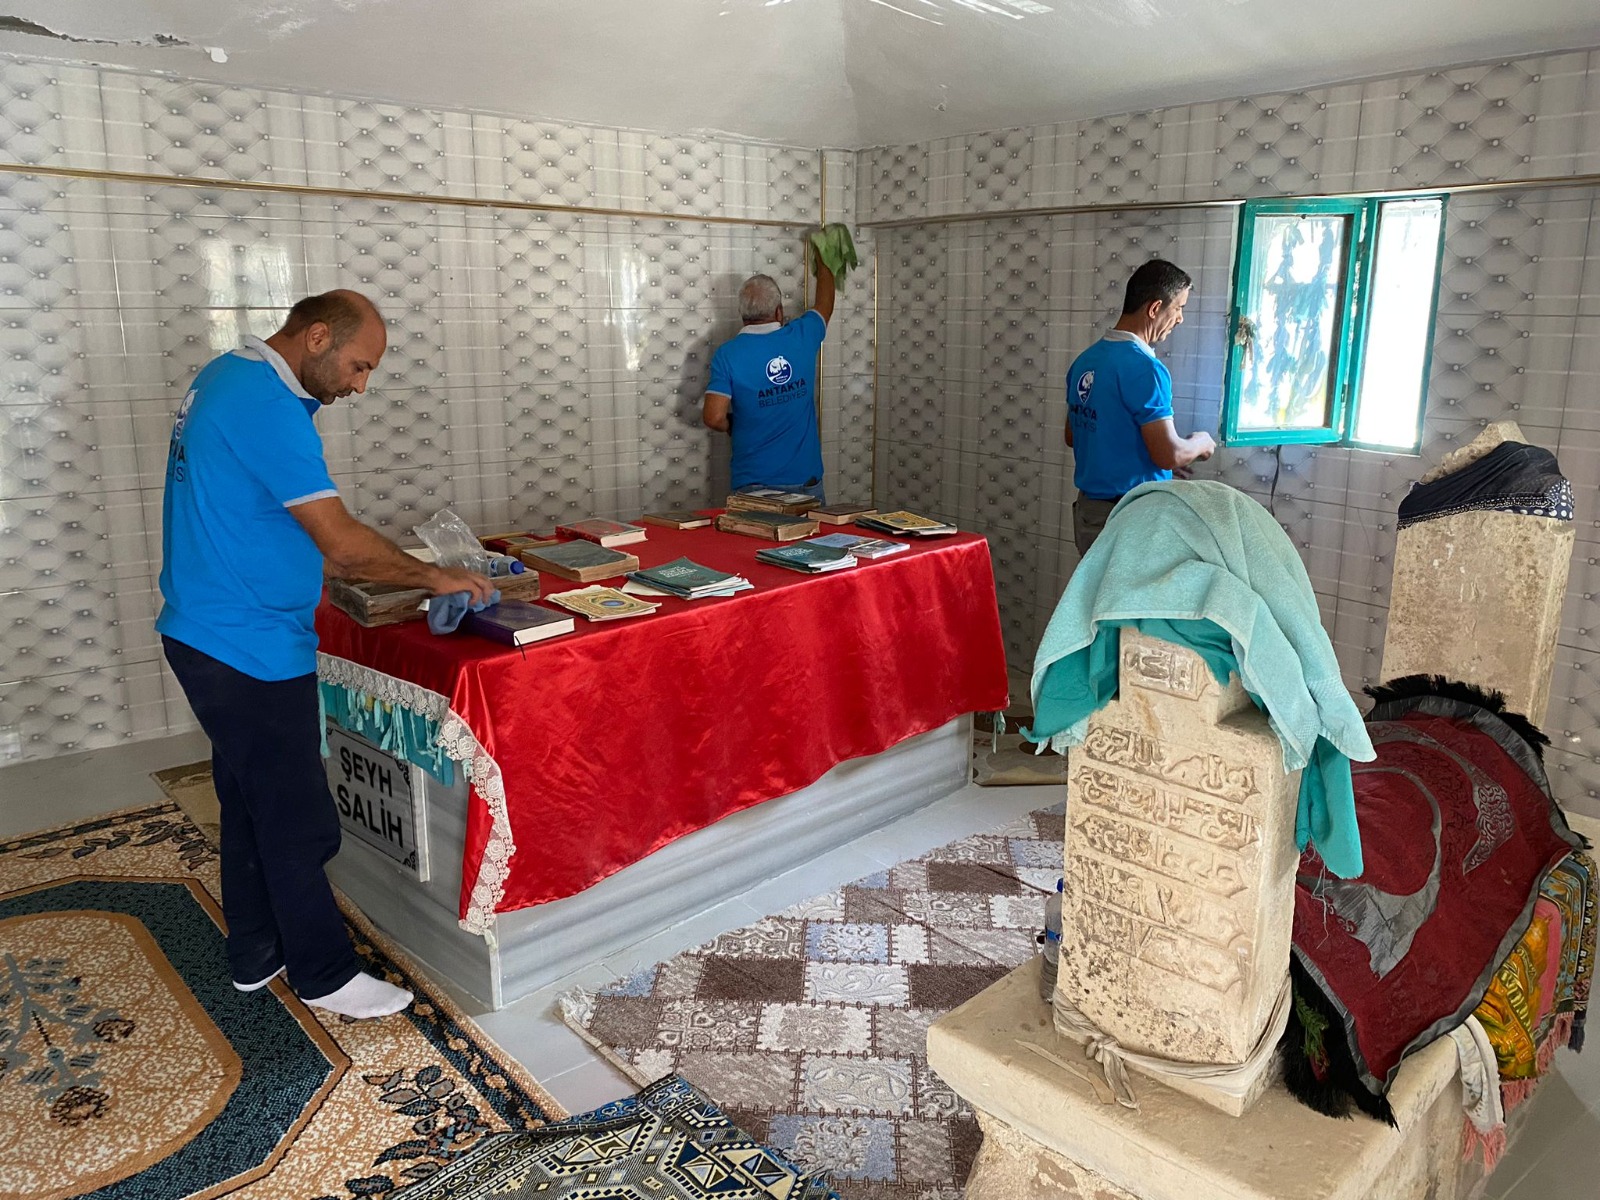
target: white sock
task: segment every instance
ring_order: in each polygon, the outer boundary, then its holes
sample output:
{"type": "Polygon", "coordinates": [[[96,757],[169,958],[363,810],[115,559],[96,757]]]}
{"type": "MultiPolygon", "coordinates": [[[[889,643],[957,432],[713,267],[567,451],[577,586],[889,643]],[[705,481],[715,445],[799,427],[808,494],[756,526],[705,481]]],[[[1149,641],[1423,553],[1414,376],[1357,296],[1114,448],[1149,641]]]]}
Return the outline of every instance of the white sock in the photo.
{"type": "Polygon", "coordinates": [[[412,993],[366,973],[359,973],[335,992],[318,998],[304,998],[307,1004],[352,1018],[376,1018],[399,1012],[412,1003],[412,993]]]}
{"type": "Polygon", "coordinates": [[[247,984],[233,981],[233,986],[239,991],[248,993],[261,989],[270,983],[276,978],[284,973],[284,967],[279,968],[264,978],[256,982],[247,984]]]}

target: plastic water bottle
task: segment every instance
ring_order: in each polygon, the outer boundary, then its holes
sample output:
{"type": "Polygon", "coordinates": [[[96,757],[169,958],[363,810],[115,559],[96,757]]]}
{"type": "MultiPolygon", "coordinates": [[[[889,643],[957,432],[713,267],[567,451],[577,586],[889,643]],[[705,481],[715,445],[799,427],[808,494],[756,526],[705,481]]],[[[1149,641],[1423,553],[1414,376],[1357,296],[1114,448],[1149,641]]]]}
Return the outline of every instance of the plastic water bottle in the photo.
{"type": "Polygon", "coordinates": [[[1062,935],[1062,901],[1064,890],[1064,879],[1058,879],[1055,892],[1046,902],[1044,928],[1038,939],[1043,944],[1043,958],[1041,966],[1040,992],[1042,1000],[1051,1001],[1058,976],[1060,944],[1062,935]]]}
{"type": "Polygon", "coordinates": [[[521,560],[508,555],[500,554],[490,554],[489,559],[489,569],[488,574],[492,578],[523,574],[527,567],[521,560]]]}

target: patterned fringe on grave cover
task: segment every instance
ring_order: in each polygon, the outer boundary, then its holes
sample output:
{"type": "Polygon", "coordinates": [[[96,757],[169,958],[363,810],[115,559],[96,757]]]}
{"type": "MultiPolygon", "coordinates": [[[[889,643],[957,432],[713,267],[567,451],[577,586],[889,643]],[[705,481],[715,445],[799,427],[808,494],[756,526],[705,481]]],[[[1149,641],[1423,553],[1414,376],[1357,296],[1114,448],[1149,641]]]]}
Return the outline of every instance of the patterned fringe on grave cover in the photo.
{"type": "Polygon", "coordinates": [[[464,719],[449,707],[448,697],[345,659],[318,652],[318,679],[414,712],[439,724],[439,745],[450,760],[460,764],[472,786],[488,809],[492,825],[460,927],[470,933],[488,936],[509,875],[509,863],[516,850],[511,828],[501,769],[472,732],[464,719]]]}

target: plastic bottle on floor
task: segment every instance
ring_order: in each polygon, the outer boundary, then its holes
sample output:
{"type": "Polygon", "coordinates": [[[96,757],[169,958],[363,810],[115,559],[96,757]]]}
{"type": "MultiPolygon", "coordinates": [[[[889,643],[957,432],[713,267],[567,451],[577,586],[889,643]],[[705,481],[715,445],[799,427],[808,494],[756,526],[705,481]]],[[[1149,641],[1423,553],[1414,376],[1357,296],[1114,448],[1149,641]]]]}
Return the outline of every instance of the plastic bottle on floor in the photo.
{"type": "Polygon", "coordinates": [[[1046,902],[1044,928],[1039,938],[1043,946],[1043,959],[1041,967],[1040,992],[1041,998],[1047,1002],[1051,1000],[1056,985],[1059,963],[1059,954],[1062,931],[1062,900],[1064,889],[1064,880],[1058,879],[1055,892],[1046,902]]]}

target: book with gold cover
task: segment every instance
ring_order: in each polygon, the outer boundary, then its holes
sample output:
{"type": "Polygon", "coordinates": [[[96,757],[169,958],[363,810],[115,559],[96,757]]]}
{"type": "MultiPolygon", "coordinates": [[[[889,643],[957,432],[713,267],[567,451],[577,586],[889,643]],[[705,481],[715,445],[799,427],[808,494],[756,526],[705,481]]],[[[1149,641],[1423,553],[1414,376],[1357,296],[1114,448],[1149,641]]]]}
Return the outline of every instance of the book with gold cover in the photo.
{"type": "Polygon", "coordinates": [[[655,612],[659,605],[626,594],[615,588],[592,585],[587,587],[554,593],[545,597],[547,602],[558,605],[591,621],[602,621],[647,615],[655,612]]]}
{"type": "Polygon", "coordinates": [[[888,513],[879,513],[869,517],[858,518],[856,524],[879,532],[903,536],[937,536],[954,534],[960,531],[953,525],[907,511],[902,510],[888,513]]]}

